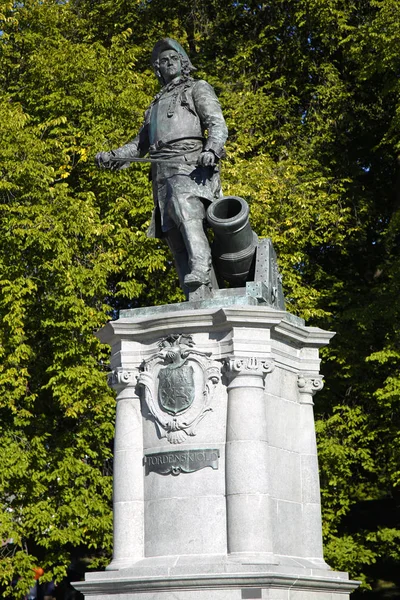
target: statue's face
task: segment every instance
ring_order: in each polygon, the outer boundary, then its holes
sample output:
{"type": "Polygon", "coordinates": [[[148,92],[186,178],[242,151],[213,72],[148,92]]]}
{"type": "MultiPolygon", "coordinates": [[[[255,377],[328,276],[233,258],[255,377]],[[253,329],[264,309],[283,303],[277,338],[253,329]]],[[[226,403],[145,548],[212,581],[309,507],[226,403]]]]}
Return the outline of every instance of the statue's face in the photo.
{"type": "Polygon", "coordinates": [[[181,76],[181,63],[179,54],[173,50],[166,50],[161,52],[159,56],[159,70],[165,84],[169,83],[171,81],[177,77],[181,76]]]}

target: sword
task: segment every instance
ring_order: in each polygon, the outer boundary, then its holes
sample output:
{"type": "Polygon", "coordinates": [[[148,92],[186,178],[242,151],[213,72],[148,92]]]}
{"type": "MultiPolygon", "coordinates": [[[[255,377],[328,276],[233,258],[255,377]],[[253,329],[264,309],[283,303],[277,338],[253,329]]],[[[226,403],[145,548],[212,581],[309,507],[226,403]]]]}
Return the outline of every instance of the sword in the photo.
{"type": "Polygon", "coordinates": [[[108,161],[115,162],[127,162],[132,163],[136,162],[141,163],[149,163],[153,164],[162,163],[174,164],[183,165],[181,164],[190,165],[197,165],[197,162],[189,161],[176,161],[169,159],[145,158],[121,158],[111,157],[108,161]]]}

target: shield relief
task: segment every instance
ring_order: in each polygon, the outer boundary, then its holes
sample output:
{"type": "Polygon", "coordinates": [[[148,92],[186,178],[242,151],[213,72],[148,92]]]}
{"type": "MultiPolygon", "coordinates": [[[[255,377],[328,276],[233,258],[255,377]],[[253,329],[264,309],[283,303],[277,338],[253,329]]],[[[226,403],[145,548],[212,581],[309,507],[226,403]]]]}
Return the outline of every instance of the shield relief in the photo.
{"type": "Polygon", "coordinates": [[[152,416],[161,437],[166,437],[171,444],[178,444],[184,442],[190,436],[196,435],[198,425],[208,412],[212,411],[211,402],[213,398],[215,388],[221,377],[221,366],[218,362],[211,360],[209,353],[200,352],[193,348],[194,344],[191,336],[180,334],[174,334],[161,340],[158,345],[162,349],[142,364],[138,382],[143,392],[143,397],[152,416]]]}
{"type": "Polygon", "coordinates": [[[191,406],[195,398],[195,391],[194,372],[193,367],[186,363],[176,368],[169,365],[160,369],[158,376],[158,398],[161,408],[168,413],[174,415],[181,413],[191,406]]]}

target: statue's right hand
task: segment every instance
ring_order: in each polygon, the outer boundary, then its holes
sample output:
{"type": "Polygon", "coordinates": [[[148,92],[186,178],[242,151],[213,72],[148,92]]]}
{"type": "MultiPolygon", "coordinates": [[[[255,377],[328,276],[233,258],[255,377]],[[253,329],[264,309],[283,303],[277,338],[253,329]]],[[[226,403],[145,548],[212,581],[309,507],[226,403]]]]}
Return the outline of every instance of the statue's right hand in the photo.
{"type": "Polygon", "coordinates": [[[97,167],[102,168],[112,168],[111,157],[111,152],[100,152],[96,154],[95,159],[95,163],[97,167]]]}

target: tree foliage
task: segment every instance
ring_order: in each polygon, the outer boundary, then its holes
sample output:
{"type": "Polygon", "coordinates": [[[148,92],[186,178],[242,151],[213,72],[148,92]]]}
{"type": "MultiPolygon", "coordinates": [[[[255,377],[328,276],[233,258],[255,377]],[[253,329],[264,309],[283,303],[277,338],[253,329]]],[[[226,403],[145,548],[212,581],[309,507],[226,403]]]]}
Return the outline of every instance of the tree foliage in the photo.
{"type": "Polygon", "coordinates": [[[106,561],[111,545],[110,474],[106,467],[111,456],[114,399],[106,384],[107,352],[91,334],[121,307],[172,302],[182,298],[166,247],[146,237],[152,203],[147,168],[139,166],[117,173],[99,172],[93,166],[94,153],[121,145],[135,134],[157,85],[148,61],[151,48],[161,36],[177,37],[190,51],[193,63],[219,94],[229,128],[228,156],[222,168],[224,192],[244,196],[251,205],[252,224],[259,235],[271,237],[278,254],[289,310],[306,318],[309,323],[338,331],[330,347],[324,351],[325,390],[316,398],[327,562],[364,580],[393,579],[390,569],[399,559],[400,385],[399,375],[400,183],[397,158],[400,153],[399,6],[397,0],[279,0],[270,3],[185,0],[30,0],[19,2],[1,0],[0,5],[0,429],[1,540],[14,540],[2,548],[0,576],[8,594],[11,580],[20,577],[15,593],[24,593],[32,581],[31,569],[40,562],[49,578],[64,574],[73,547],[87,548],[94,566],[106,561]]]}

